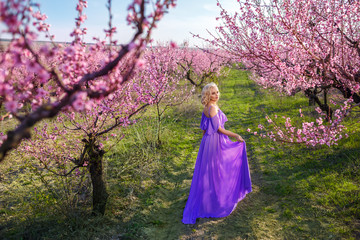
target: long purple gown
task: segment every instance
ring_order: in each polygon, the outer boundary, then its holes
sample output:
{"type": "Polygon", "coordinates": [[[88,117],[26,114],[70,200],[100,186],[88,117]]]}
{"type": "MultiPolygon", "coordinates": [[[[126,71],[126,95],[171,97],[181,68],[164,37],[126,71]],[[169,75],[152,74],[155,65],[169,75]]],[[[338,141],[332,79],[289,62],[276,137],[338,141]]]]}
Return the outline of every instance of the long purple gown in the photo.
{"type": "Polygon", "coordinates": [[[200,126],[201,130],[206,130],[201,142],[196,162],[188,200],[184,209],[182,222],[185,224],[195,224],[197,218],[215,218],[228,216],[236,207],[237,203],[243,199],[247,193],[252,192],[251,182],[246,152],[246,147],[245,142],[233,142],[225,135],[217,131],[220,126],[224,129],[224,124],[227,120],[226,116],[220,109],[215,116],[210,118],[203,113],[200,126]]]}

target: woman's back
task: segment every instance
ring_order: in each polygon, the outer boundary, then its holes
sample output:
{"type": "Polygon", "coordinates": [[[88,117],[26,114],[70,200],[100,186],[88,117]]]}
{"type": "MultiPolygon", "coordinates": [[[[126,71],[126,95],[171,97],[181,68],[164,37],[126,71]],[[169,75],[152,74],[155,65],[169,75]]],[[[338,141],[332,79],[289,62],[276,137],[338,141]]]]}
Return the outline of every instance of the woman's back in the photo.
{"type": "Polygon", "coordinates": [[[217,105],[214,105],[210,104],[206,106],[204,106],[203,112],[205,115],[205,116],[209,118],[215,116],[217,113],[219,109],[217,105]]]}

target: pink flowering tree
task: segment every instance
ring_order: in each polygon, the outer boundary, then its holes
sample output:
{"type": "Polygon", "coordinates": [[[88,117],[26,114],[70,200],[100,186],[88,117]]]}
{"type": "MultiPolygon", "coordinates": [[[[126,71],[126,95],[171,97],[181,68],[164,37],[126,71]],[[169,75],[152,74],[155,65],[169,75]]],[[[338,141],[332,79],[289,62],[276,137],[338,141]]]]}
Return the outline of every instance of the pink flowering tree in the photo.
{"type": "Polygon", "coordinates": [[[145,79],[152,84],[152,85],[147,88],[148,94],[154,100],[153,103],[156,107],[157,121],[157,146],[161,146],[161,123],[163,116],[167,109],[174,106],[180,105],[190,97],[194,89],[191,85],[184,81],[184,71],[179,67],[178,63],[183,52],[187,50],[178,47],[174,42],[170,42],[169,46],[158,44],[158,46],[147,49],[144,54],[144,60],[146,61],[146,65],[144,69],[141,73],[141,78],[145,79]]]}
{"type": "Polygon", "coordinates": [[[41,128],[34,128],[35,136],[22,142],[19,149],[23,156],[31,157],[38,160],[42,168],[59,176],[74,176],[89,173],[92,184],[92,192],[93,214],[105,214],[105,209],[108,196],[103,170],[103,157],[106,152],[104,146],[104,142],[111,138],[116,142],[120,141],[123,136],[118,136],[112,132],[116,129],[124,127],[135,122],[132,118],[143,109],[152,103],[153,99],[146,95],[146,86],[151,85],[151,83],[134,78],[125,83],[117,90],[109,95],[105,98],[92,101],[92,105],[84,105],[85,99],[78,100],[74,102],[73,107],[69,107],[64,111],[58,115],[57,120],[52,124],[47,123],[41,128]],[[73,108],[78,108],[79,112],[74,112],[73,108]]]}
{"type": "Polygon", "coordinates": [[[130,42],[115,48],[117,41],[112,38],[117,29],[112,25],[111,0],[107,1],[109,12],[109,27],[105,30],[109,43],[105,44],[104,40],[97,39],[97,44],[89,48],[82,40],[87,28],[81,27],[86,18],[84,10],[88,3],[84,0],[79,0],[76,9],[79,15],[75,20],[75,27],[69,34],[74,38],[70,46],[63,46],[54,42],[51,44],[42,46],[38,51],[35,47],[38,33],[45,33],[50,42],[56,38],[50,34],[49,25],[45,23],[46,15],[42,14],[38,5],[29,0],[0,0],[0,18],[7,28],[3,32],[12,35],[10,43],[2,51],[0,57],[0,102],[19,122],[18,126],[14,129],[1,136],[0,161],[2,161],[10,150],[17,147],[22,140],[30,137],[31,128],[37,123],[47,118],[52,118],[69,107],[73,107],[74,111],[81,111],[93,105],[95,101],[105,98],[114,92],[131,79],[137,66],[141,63],[141,53],[150,40],[151,32],[168,8],[175,6],[175,0],[157,0],[150,4],[144,0],[135,0],[130,4],[128,9],[127,24],[133,26],[134,34],[130,42]],[[96,69],[91,69],[95,66],[87,60],[99,52],[107,52],[106,56],[95,63],[96,69]],[[36,29],[31,28],[32,24],[36,29]]]}
{"type": "Polygon", "coordinates": [[[279,125],[274,125],[275,121],[268,119],[271,123],[270,129],[267,129],[271,138],[291,142],[301,142],[312,145],[321,144],[333,144],[340,138],[343,127],[340,123],[350,113],[352,109],[360,104],[360,14],[360,1],[293,0],[259,1],[255,0],[243,1],[238,0],[239,6],[235,13],[231,14],[218,3],[222,13],[217,19],[223,23],[217,27],[217,34],[213,34],[211,39],[204,40],[226,51],[237,60],[242,62],[251,73],[253,78],[257,83],[266,88],[273,88],[290,95],[302,92],[308,97],[310,102],[318,105],[318,112],[323,113],[316,122],[305,122],[295,131],[294,127],[290,125],[290,120],[281,123],[281,130],[279,125]],[[330,94],[337,94],[333,91],[338,90],[345,102],[335,107],[328,99],[330,94]],[[318,97],[323,93],[323,98],[318,97]]]}
{"type": "Polygon", "coordinates": [[[190,48],[185,42],[183,47],[180,53],[179,64],[183,71],[184,71],[185,77],[191,84],[197,87],[201,87],[207,83],[212,81],[216,81],[219,77],[227,74],[227,72],[223,70],[225,66],[229,66],[232,60],[227,57],[227,52],[216,49],[212,49],[210,48],[206,49],[190,48]]]}

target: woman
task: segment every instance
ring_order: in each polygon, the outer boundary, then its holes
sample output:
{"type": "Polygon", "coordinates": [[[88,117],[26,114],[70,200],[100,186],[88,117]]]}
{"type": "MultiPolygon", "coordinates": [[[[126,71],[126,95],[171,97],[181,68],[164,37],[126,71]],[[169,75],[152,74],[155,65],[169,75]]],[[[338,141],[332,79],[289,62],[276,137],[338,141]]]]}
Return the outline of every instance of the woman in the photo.
{"type": "Polygon", "coordinates": [[[241,136],[230,131],[224,129],[224,124],[227,120],[225,114],[218,108],[217,103],[219,96],[219,92],[215,83],[209,83],[203,88],[201,101],[204,106],[200,127],[204,131],[198,154],[188,200],[184,210],[182,222],[185,224],[195,224],[196,218],[223,217],[228,216],[235,208],[238,202],[242,200],[247,193],[251,192],[251,183],[246,151],[245,143],[241,136]],[[229,137],[235,138],[237,142],[232,142],[229,137]]]}

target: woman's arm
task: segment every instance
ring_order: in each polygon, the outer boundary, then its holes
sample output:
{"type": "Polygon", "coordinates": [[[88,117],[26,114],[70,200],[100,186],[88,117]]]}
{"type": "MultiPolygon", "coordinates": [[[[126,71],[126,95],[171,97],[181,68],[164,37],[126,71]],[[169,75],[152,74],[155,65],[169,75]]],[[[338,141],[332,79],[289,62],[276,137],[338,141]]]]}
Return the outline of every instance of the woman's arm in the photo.
{"type": "MultiPolygon", "coordinates": [[[[234,137],[237,141],[243,142],[244,140],[241,136],[237,134],[219,127],[218,129],[218,133],[219,132],[226,135],[230,137],[234,137]]],[[[216,107],[211,107],[210,110],[210,117],[214,117],[217,114],[218,110],[216,107]]]]}
{"type": "Polygon", "coordinates": [[[224,129],[220,127],[219,126],[218,132],[219,132],[226,135],[230,137],[234,137],[237,141],[243,142],[244,140],[241,136],[237,134],[230,131],[224,129]]]}

